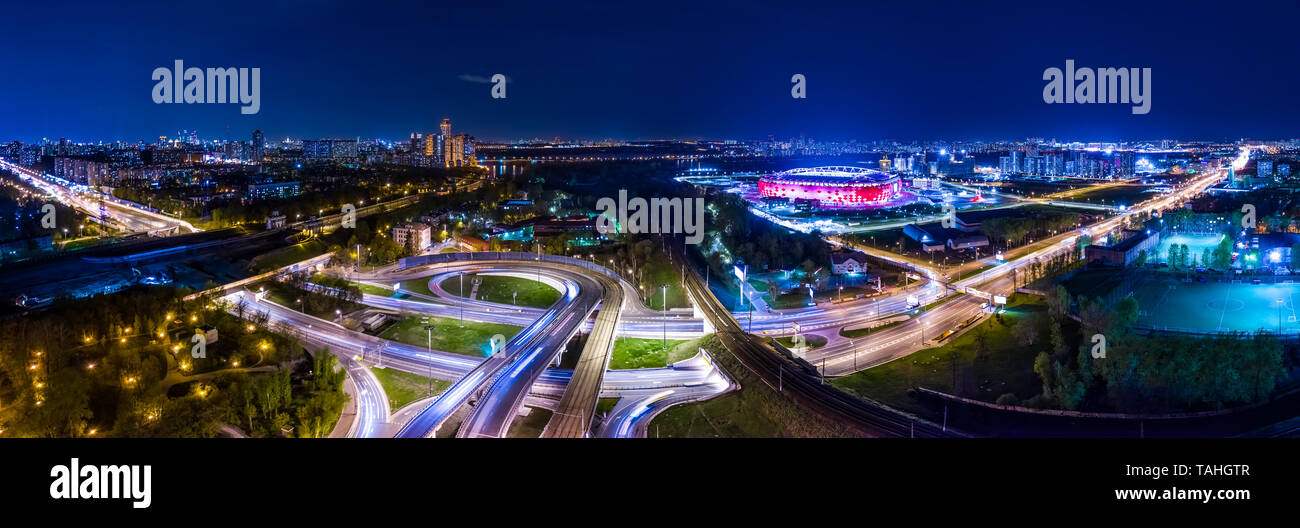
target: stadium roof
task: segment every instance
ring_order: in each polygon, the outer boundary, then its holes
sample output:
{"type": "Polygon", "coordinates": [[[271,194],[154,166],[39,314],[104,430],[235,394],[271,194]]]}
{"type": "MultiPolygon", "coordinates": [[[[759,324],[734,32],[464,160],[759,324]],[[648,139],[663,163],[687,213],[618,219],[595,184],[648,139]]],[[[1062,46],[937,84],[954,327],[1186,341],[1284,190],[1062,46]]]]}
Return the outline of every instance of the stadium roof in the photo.
{"type": "Polygon", "coordinates": [[[810,168],[800,168],[766,175],[764,179],[780,181],[825,183],[841,184],[864,183],[883,183],[897,177],[877,170],[858,167],[842,166],[825,166],[810,168]]]}

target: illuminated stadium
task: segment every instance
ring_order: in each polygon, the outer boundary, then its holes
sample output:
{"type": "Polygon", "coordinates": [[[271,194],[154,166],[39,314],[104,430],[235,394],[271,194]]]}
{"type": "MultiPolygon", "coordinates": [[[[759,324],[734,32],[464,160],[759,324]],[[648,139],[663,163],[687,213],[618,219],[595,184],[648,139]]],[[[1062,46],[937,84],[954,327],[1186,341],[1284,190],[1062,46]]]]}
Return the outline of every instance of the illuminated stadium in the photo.
{"type": "Polygon", "coordinates": [[[897,176],[870,169],[844,166],[828,166],[824,167],[794,169],[761,177],[758,183],[759,192],[763,197],[784,198],[789,200],[806,199],[818,200],[819,205],[829,207],[863,207],[884,205],[900,195],[901,183],[897,176]]]}

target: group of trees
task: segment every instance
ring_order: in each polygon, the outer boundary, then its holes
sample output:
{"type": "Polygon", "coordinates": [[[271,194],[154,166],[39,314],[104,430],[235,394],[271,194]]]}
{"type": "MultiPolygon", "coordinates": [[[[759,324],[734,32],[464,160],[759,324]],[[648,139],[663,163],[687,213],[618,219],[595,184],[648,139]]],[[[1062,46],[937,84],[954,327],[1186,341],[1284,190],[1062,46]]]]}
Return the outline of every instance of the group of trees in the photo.
{"type": "Polygon", "coordinates": [[[56,240],[63,238],[74,238],[82,234],[87,230],[96,231],[96,224],[88,223],[86,215],[57,201],[45,201],[23,193],[16,188],[8,185],[0,185],[0,242],[50,235],[56,240]],[[42,221],[46,214],[42,209],[48,203],[53,205],[55,226],[47,229],[42,221]]]}
{"type": "Polygon", "coordinates": [[[1014,283],[1017,287],[1024,286],[1045,278],[1063,272],[1075,269],[1084,263],[1078,258],[1083,249],[1077,244],[1070,246],[1069,251],[1057,252],[1046,258],[1035,258],[1023,267],[1012,270],[1012,276],[1014,283]]]}
{"type": "Polygon", "coordinates": [[[1167,247],[1166,254],[1166,262],[1175,269],[1181,267],[1186,268],[1189,263],[1189,247],[1185,244],[1171,244],[1167,247]]]}
{"type": "Polygon", "coordinates": [[[1285,374],[1283,349],[1277,337],[1270,334],[1227,334],[1205,337],[1134,333],[1132,329],[1140,309],[1136,300],[1129,296],[1109,307],[1097,299],[1078,298],[1078,323],[1067,320],[1072,299],[1062,286],[1048,295],[1048,317],[1031,318],[1013,331],[1021,345],[1041,347],[1032,367],[1043,381],[1042,394],[1027,404],[1072,410],[1093,409],[1123,412],[1175,412],[1214,409],[1264,400],[1271,394],[1279,378],[1285,374]],[[1071,349],[1061,327],[1078,327],[1077,347],[1071,349]],[[1094,357],[1094,351],[1102,351],[1101,357],[1094,357]],[[1039,338],[1045,331],[1048,339],[1039,338]]]}
{"type": "Polygon", "coordinates": [[[305,313],[320,314],[332,314],[334,310],[352,311],[363,295],[359,287],[344,280],[319,274],[308,275],[305,271],[286,275],[282,281],[269,286],[281,289],[283,294],[298,303],[294,308],[301,308],[305,313]]]}
{"type": "Polygon", "coordinates": [[[185,291],[169,288],[133,288],[113,294],[79,299],[61,299],[45,310],[0,322],[0,427],[6,436],[36,437],[117,436],[212,436],[223,417],[220,387],[207,381],[191,383],[191,391],[174,395],[177,379],[168,380],[169,368],[188,376],[216,369],[258,363],[275,364],[302,347],[294,340],[226,313],[225,309],[240,310],[207,297],[184,301],[185,291]],[[204,358],[193,358],[191,334],[202,324],[217,327],[219,340],[207,346],[204,358]]]}
{"type": "Polygon", "coordinates": [[[700,247],[712,270],[720,274],[728,274],[732,262],[743,261],[754,272],[773,269],[793,270],[797,268],[812,271],[830,266],[830,247],[820,236],[818,232],[802,233],[779,226],[748,212],[748,203],[736,195],[722,193],[711,197],[709,209],[713,214],[706,214],[706,236],[700,247]],[[729,263],[725,257],[728,252],[731,258],[729,263]]]}
{"type": "Polygon", "coordinates": [[[221,412],[221,417],[230,423],[237,424],[253,437],[274,437],[284,435],[315,438],[328,435],[348,398],[342,391],[345,372],[337,369],[337,358],[325,349],[316,352],[310,362],[303,363],[310,370],[281,368],[271,373],[254,375],[234,374],[218,381],[217,385],[224,395],[215,405],[221,412]]]}
{"type": "Polygon", "coordinates": [[[606,254],[613,263],[599,261],[600,255],[597,256],[597,263],[609,266],[646,294],[648,306],[655,309],[662,309],[664,301],[664,293],[659,289],[663,286],[667,286],[667,303],[669,308],[690,306],[681,285],[680,269],[673,267],[660,239],[649,235],[634,235],[624,237],[625,241],[616,245],[613,251],[606,254]]]}
{"type": "MultiPolygon", "coordinates": [[[[1167,247],[1163,261],[1174,269],[1198,266],[1221,270],[1227,270],[1231,264],[1233,248],[1231,238],[1225,236],[1214,249],[1203,248],[1199,255],[1193,254],[1187,244],[1171,244],[1167,247]]],[[[1160,255],[1149,254],[1144,248],[1135,260],[1135,265],[1142,266],[1160,255]]]]}
{"type": "Polygon", "coordinates": [[[991,240],[1007,246],[1018,246],[1024,243],[1030,237],[1039,239],[1079,227],[1082,216],[1077,213],[1043,213],[1024,217],[1006,216],[991,218],[984,220],[980,223],[980,230],[988,236],[991,240]]]}
{"type": "Polygon", "coordinates": [[[353,266],[357,261],[357,251],[360,251],[361,264],[378,266],[390,263],[402,257],[409,256],[415,253],[414,238],[404,246],[395,242],[384,228],[389,227],[399,220],[391,218],[380,218],[375,220],[379,228],[372,230],[369,223],[364,219],[357,219],[355,229],[341,229],[331,234],[328,250],[334,254],[332,265],[353,266]],[[347,236],[342,245],[337,244],[345,234],[347,236]]]}

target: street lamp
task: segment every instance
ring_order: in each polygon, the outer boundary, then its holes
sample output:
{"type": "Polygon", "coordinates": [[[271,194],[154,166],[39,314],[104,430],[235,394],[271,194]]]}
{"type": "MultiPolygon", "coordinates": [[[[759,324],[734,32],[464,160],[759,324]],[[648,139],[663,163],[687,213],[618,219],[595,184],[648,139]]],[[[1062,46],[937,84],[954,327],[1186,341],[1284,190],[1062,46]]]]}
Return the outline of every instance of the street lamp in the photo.
{"type": "Polygon", "coordinates": [[[1282,308],[1284,305],[1284,299],[1278,297],[1277,301],[1278,305],[1278,335],[1281,336],[1282,330],[1282,308]]]}
{"type": "Polygon", "coordinates": [[[432,395],[433,364],[432,358],[431,337],[431,332],[434,327],[435,326],[426,324],[423,329],[426,329],[428,342],[428,351],[430,356],[429,367],[429,380],[427,392],[428,395],[432,395]]]}
{"type": "MultiPolygon", "coordinates": [[[[858,348],[856,347],[856,343],[853,339],[849,339],[853,348],[853,359],[854,371],[858,370],[857,369],[857,360],[858,348]]],[[[870,327],[870,323],[868,323],[868,334],[870,327]]]]}
{"type": "Polygon", "coordinates": [[[663,304],[662,308],[663,316],[663,349],[666,353],[666,325],[667,321],[666,306],[666,283],[661,286],[663,293],[663,304]]]}

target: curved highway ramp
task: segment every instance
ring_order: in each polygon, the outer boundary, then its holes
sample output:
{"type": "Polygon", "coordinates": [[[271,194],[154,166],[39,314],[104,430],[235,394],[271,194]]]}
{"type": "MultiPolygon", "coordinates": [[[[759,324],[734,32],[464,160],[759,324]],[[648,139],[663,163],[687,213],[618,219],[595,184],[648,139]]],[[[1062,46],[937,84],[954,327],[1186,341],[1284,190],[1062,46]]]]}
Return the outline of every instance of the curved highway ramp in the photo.
{"type": "Polygon", "coordinates": [[[614,280],[603,275],[597,275],[605,292],[600,309],[566,390],[550,420],[540,436],[544,438],[581,438],[587,436],[595,413],[605,373],[609,364],[615,342],[616,333],[625,300],[623,288],[614,280]]]}

